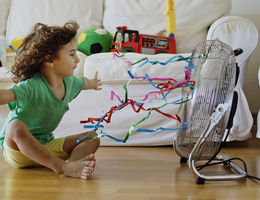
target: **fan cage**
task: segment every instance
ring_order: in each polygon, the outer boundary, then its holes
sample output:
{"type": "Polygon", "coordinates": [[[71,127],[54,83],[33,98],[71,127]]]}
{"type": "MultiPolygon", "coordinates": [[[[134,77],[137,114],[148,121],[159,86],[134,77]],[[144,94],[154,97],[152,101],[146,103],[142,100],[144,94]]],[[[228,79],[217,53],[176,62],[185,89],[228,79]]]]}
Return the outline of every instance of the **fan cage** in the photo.
{"type": "MultiPolygon", "coordinates": [[[[233,92],[235,84],[236,68],[235,56],[233,50],[228,46],[219,40],[208,40],[202,42],[195,47],[191,61],[195,66],[195,68],[191,70],[191,80],[195,81],[194,91],[190,88],[184,88],[182,94],[184,99],[188,99],[193,95],[191,100],[182,105],[181,110],[182,122],[179,127],[183,127],[185,122],[187,123],[187,129],[180,129],[177,134],[177,137],[175,141],[175,147],[178,154],[183,157],[188,158],[194,146],[207,126],[210,118],[212,114],[220,103],[228,103],[230,106],[233,95],[233,92]]],[[[229,116],[229,112],[228,110],[217,125],[213,129],[208,136],[194,159],[201,160],[212,156],[217,152],[224,137],[229,116]]]]}

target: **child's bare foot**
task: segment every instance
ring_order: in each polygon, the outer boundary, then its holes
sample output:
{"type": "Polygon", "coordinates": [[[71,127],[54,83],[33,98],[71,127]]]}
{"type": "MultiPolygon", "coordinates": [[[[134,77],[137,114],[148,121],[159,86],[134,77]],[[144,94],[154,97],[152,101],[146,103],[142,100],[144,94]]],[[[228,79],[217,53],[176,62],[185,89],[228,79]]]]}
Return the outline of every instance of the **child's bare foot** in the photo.
{"type": "Polygon", "coordinates": [[[88,178],[93,171],[95,167],[96,161],[94,155],[95,154],[91,154],[82,159],[74,161],[67,161],[63,168],[63,175],[76,178],[88,179],[88,178]]]}

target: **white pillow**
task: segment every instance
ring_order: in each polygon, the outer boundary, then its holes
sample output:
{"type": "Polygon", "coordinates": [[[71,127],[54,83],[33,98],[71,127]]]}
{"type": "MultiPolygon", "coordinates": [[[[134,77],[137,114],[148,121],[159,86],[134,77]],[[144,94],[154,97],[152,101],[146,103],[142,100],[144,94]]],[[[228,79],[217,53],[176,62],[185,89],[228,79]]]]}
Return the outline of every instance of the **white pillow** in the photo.
{"type": "Polygon", "coordinates": [[[6,23],[9,11],[10,4],[10,0],[0,0],[0,35],[5,36],[6,32],[6,23]]]}
{"type": "MultiPolygon", "coordinates": [[[[231,0],[180,0],[175,0],[176,23],[177,29],[177,35],[176,40],[178,53],[189,52],[201,41],[206,39],[208,27],[218,18],[229,13],[231,8],[231,0]]],[[[165,0],[119,0],[106,0],[105,5],[104,18],[103,22],[104,28],[113,33],[116,31],[116,26],[128,26],[128,28],[137,30],[143,34],[151,34],[158,35],[165,33],[166,27],[164,12],[165,12],[165,0]]]]}
{"type": "Polygon", "coordinates": [[[76,20],[80,24],[80,28],[78,33],[80,33],[87,29],[95,27],[101,27],[102,22],[103,6],[103,0],[97,0],[96,1],[90,0],[12,0],[10,11],[7,24],[7,39],[10,43],[15,37],[27,35],[34,24],[38,22],[44,23],[50,25],[64,25],[64,23],[70,20],[76,20]]]}

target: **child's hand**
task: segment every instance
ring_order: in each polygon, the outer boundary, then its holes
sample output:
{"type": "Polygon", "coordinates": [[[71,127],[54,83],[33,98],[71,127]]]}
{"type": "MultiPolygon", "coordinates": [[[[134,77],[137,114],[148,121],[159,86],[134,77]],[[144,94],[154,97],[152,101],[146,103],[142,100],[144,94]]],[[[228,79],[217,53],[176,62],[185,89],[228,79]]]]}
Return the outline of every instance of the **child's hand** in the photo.
{"type": "Polygon", "coordinates": [[[98,73],[97,70],[93,79],[89,79],[85,77],[84,76],[85,85],[83,89],[90,89],[99,90],[103,89],[101,87],[102,83],[101,80],[98,79],[98,73]]]}
{"type": "Polygon", "coordinates": [[[93,79],[92,79],[94,86],[93,90],[94,89],[97,90],[101,90],[102,88],[101,89],[102,83],[100,79],[98,79],[98,72],[97,70],[93,79]]]}

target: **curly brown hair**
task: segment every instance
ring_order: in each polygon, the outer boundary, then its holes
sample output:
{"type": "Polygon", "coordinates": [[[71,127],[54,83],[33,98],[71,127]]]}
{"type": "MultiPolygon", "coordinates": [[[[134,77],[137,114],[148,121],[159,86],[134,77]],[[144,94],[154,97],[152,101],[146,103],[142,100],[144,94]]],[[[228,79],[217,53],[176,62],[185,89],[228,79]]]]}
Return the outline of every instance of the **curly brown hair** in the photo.
{"type": "Polygon", "coordinates": [[[63,26],[48,26],[44,24],[40,23],[35,24],[31,32],[28,36],[24,38],[22,45],[17,49],[16,55],[15,62],[10,71],[14,74],[13,81],[17,83],[30,78],[37,72],[40,72],[45,56],[49,55],[51,59],[55,59],[58,54],[59,50],[62,46],[68,44],[75,36],[76,38],[77,31],[79,27],[78,23],[74,21],[69,21],[63,26]]]}

